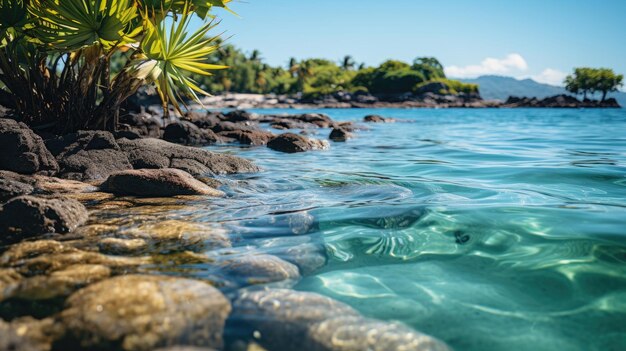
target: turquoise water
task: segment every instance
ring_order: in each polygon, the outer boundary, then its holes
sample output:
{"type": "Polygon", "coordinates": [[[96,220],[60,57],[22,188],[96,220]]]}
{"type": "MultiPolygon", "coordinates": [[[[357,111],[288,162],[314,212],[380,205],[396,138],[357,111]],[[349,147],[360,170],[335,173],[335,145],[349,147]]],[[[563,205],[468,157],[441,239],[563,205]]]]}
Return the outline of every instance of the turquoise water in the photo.
{"type": "MultiPolygon", "coordinates": [[[[267,171],[242,178],[238,186],[229,190],[231,197],[215,204],[202,217],[221,221],[246,244],[267,252],[302,242],[323,243],[329,258],[325,266],[305,277],[294,288],[321,293],[348,303],[366,315],[385,320],[398,320],[443,340],[457,350],[626,350],[626,110],[470,109],[431,110],[355,109],[351,110],[322,110],[337,121],[358,120],[371,113],[407,120],[396,124],[370,124],[348,143],[331,143],[331,150],[290,155],[263,148],[211,147],[253,159],[267,171]]],[[[318,138],[327,138],[329,131],[320,129],[318,138]]]]}

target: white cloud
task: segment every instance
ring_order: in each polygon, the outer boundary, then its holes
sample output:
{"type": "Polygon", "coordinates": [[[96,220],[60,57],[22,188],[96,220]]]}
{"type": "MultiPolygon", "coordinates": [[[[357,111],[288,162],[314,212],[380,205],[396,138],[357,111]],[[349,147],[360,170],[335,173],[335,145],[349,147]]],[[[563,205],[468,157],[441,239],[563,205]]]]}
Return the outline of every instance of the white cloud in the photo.
{"type": "Polygon", "coordinates": [[[531,76],[532,79],[540,83],[550,84],[551,85],[562,86],[564,80],[567,75],[567,73],[562,72],[558,70],[550,68],[546,68],[548,69],[543,70],[540,74],[531,76]]]}
{"type": "Polygon", "coordinates": [[[525,59],[520,54],[512,53],[501,59],[493,58],[486,58],[478,65],[470,65],[462,67],[454,66],[445,67],[445,72],[447,76],[455,78],[474,78],[483,75],[505,75],[518,74],[528,69],[528,65],[525,59]]]}

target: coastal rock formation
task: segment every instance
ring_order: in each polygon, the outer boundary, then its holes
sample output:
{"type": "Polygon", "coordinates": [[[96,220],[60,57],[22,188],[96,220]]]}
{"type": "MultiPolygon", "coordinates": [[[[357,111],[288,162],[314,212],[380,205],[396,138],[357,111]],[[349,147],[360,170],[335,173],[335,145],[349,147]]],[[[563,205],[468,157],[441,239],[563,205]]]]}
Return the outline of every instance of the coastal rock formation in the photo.
{"type": "Polygon", "coordinates": [[[13,172],[0,171],[0,204],[11,199],[11,198],[23,195],[31,194],[34,190],[33,185],[28,183],[22,182],[9,176],[7,176],[13,172]]]}
{"type": "Polygon", "coordinates": [[[338,127],[339,128],[334,128],[331,132],[328,138],[336,142],[344,142],[348,140],[349,139],[353,138],[353,134],[349,132],[342,128],[338,127]]]}
{"type": "Polygon", "coordinates": [[[182,170],[165,168],[166,169],[143,169],[122,171],[111,174],[108,178],[101,186],[101,190],[119,195],[143,196],[148,197],[165,197],[181,195],[195,195],[224,196],[223,192],[212,188],[196,179],[188,173],[182,170]]]}
{"type": "Polygon", "coordinates": [[[423,351],[452,351],[447,345],[440,341],[427,335],[419,333],[400,323],[389,323],[361,317],[347,316],[338,316],[312,325],[307,329],[305,345],[307,350],[316,351],[343,351],[360,350],[383,351],[402,351],[406,350],[423,351]]]}
{"type": "Polygon", "coordinates": [[[157,139],[147,138],[138,140],[119,139],[118,142],[123,152],[127,155],[130,162],[135,169],[146,168],[175,168],[183,170],[195,176],[203,176],[215,174],[225,174],[256,172],[260,169],[249,161],[235,156],[210,152],[202,149],[187,147],[171,143],[157,139]]]}
{"type": "Polygon", "coordinates": [[[277,151],[288,153],[294,153],[315,150],[321,150],[329,148],[328,142],[314,139],[309,139],[301,135],[290,133],[286,133],[277,136],[269,141],[267,145],[270,149],[277,151]]]}
{"type": "Polygon", "coordinates": [[[57,198],[41,198],[26,195],[14,198],[9,201],[0,207],[0,233],[4,233],[0,240],[3,242],[9,242],[37,235],[49,233],[66,233],[72,231],[87,220],[88,213],[85,207],[79,202],[72,199],[59,197],[57,198]]]}
{"type": "Polygon", "coordinates": [[[179,121],[170,124],[164,129],[163,139],[167,141],[179,144],[199,146],[202,145],[209,145],[218,142],[219,138],[211,129],[201,129],[193,123],[186,121],[179,121]]]}
{"type": "Polygon", "coordinates": [[[133,168],[126,155],[120,148],[112,134],[108,132],[100,131],[79,131],[79,132],[67,135],[46,141],[46,145],[55,157],[60,166],[60,173],[63,178],[79,180],[94,180],[105,179],[110,174],[119,171],[131,169],[133,168]]]}
{"type": "Polygon", "coordinates": [[[70,346],[94,349],[153,350],[154,348],[177,344],[204,346],[221,349],[223,345],[222,337],[225,321],[231,309],[230,303],[218,290],[203,282],[188,279],[162,276],[128,275],[113,278],[91,285],[70,296],[66,303],[67,309],[61,313],[60,318],[69,331],[61,343],[70,346]]]}
{"type": "Polygon", "coordinates": [[[620,108],[620,106],[614,98],[610,98],[603,101],[587,100],[579,101],[575,96],[564,95],[557,95],[549,97],[543,99],[523,97],[509,97],[504,103],[502,107],[513,108],[518,108],[522,107],[529,108],[599,108],[597,107],[606,108],[620,108]]]}
{"type": "Polygon", "coordinates": [[[138,113],[134,114],[128,114],[120,117],[121,130],[125,131],[129,131],[145,137],[160,138],[162,134],[162,128],[161,130],[162,122],[158,118],[147,113],[138,113]]]}
{"type": "Polygon", "coordinates": [[[265,284],[275,282],[280,282],[289,280],[293,281],[298,280],[300,276],[298,268],[294,265],[275,256],[263,254],[258,254],[254,255],[241,255],[224,261],[220,263],[222,273],[227,277],[237,279],[242,285],[257,284],[265,284]]]}
{"type": "Polygon", "coordinates": [[[258,291],[248,291],[241,293],[233,303],[233,310],[228,324],[238,331],[239,335],[234,335],[234,339],[254,339],[265,348],[275,351],[290,350],[308,350],[307,332],[311,325],[338,316],[359,316],[358,312],[347,305],[319,294],[282,289],[271,289],[258,291]]]}
{"type": "Polygon", "coordinates": [[[395,122],[395,119],[383,117],[379,115],[367,115],[369,116],[365,116],[363,120],[364,122],[373,123],[391,123],[395,122]]]}
{"type": "Polygon", "coordinates": [[[0,119],[0,169],[12,171],[24,174],[44,174],[53,175],[60,169],[55,159],[45,146],[43,140],[25,125],[10,119],[0,119]]]}

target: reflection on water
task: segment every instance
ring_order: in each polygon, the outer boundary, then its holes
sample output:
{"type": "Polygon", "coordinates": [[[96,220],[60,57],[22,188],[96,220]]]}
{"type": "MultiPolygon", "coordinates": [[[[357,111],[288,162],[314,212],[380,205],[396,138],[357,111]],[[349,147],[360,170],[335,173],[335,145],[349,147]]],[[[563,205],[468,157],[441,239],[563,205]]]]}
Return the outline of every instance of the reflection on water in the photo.
{"type": "Polygon", "coordinates": [[[124,222],[130,208],[109,219],[122,227],[129,238],[145,238],[160,229],[144,222],[188,220],[196,224],[179,228],[195,255],[211,248],[202,261],[185,258],[173,273],[204,278],[228,287],[227,279],[219,274],[220,262],[272,255],[298,266],[303,277],[295,289],[322,293],[347,303],[368,316],[386,320],[397,320],[445,341],[458,350],[626,350],[626,150],[626,112],[619,110],[501,110],[324,110],[337,120],[359,120],[365,115],[375,113],[415,123],[373,124],[347,143],[333,143],[331,150],[294,155],[277,153],[266,148],[212,147],[254,159],[267,172],[223,180],[228,199],[173,201],[167,209],[147,203],[134,219],[141,218],[144,223],[124,222]],[[229,240],[208,245],[195,228],[208,228],[229,240]]]}

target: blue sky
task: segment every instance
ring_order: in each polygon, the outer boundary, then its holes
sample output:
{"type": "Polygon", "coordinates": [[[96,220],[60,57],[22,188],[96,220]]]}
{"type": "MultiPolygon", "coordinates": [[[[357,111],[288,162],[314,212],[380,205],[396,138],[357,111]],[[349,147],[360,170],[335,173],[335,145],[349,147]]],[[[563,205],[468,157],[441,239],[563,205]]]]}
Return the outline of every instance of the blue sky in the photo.
{"type": "Polygon", "coordinates": [[[301,58],[320,57],[337,60],[350,53],[358,62],[376,65],[389,58],[411,61],[417,56],[435,56],[443,63],[450,76],[469,77],[485,74],[497,74],[518,77],[531,77],[547,83],[557,83],[576,66],[609,67],[622,74],[626,73],[626,0],[585,1],[573,0],[526,0],[522,1],[490,0],[439,0],[435,1],[409,0],[234,0],[231,6],[242,18],[238,18],[225,13],[219,14],[222,19],[220,29],[225,31],[230,42],[247,51],[259,49],[268,63],[285,65],[291,57],[301,58]]]}

